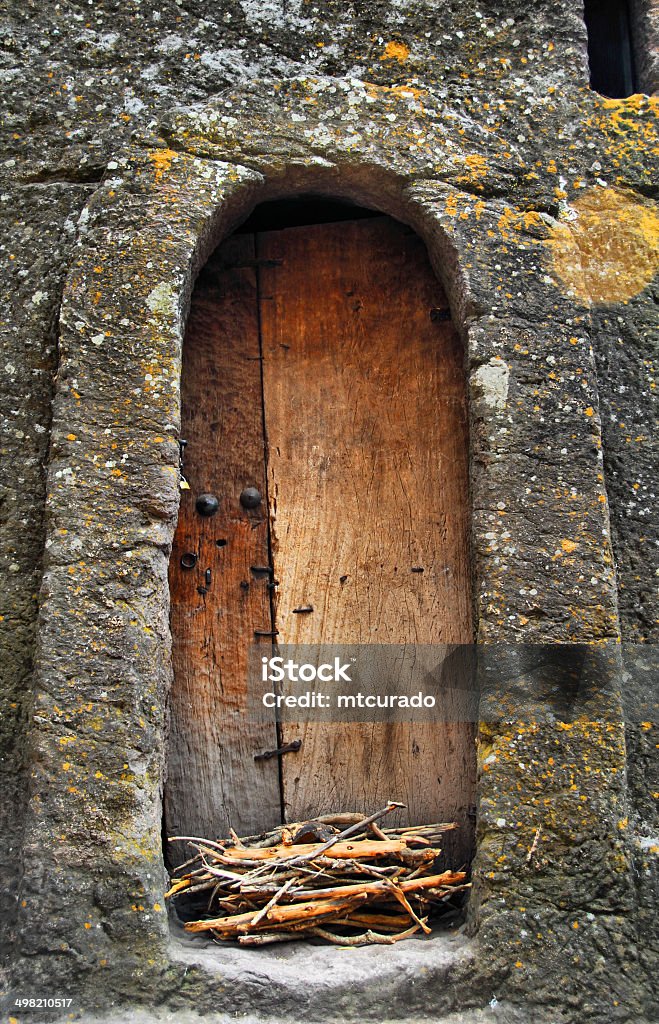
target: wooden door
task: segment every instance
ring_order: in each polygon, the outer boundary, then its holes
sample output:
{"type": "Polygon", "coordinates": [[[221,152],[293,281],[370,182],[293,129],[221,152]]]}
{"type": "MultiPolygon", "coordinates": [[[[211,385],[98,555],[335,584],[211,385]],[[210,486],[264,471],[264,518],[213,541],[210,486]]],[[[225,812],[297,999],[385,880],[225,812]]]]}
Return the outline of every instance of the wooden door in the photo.
{"type": "Polygon", "coordinates": [[[248,648],[259,633],[267,650],[271,630],[279,643],[408,644],[471,643],[468,529],[468,449],[461,345],[448,317],[446,298],[430,267],[424,245],[412,231],[386,217],[234,236],[210,260],[196,287],[185,342],[182,394],[187,476],[192,490],[184,492],[170,571],[175,680],[173,694],[165,825],[169,834],[208,835],[259,831],[282,819],[298,820],[337,810],[373,810],[391,798],[408,805],[401,818],[412,822],[458,819],[462,827],[452,852],[459,861],[468,860],[473,842],[467,808],[473,803],[475,762],[472,727],[467,723],[326,723],[257,725],[243,712],[248,648]],[[205,490],[221,499],[218,514],[202,519],[195,510],[195,498],[205,490]],[[254,761],[254,754],[300,738],[300,751],[277,759],[254,761]],[[255,509],[242,508],[239,495],[247,485],[258,488],[265,500],[255,509]]]}

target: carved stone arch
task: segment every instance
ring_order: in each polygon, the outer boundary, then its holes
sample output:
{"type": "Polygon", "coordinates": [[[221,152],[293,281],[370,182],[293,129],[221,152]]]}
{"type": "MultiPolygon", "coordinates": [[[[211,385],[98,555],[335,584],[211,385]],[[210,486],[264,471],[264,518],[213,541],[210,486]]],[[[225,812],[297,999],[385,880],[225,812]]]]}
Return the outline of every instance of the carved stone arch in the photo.
{"type": "Polygon", "coordinates": [[[113,933],[94,929],[91,960],[123,941],[133,951],[167,941],[160,827],[166,696],[171,677],[166,568],[178,507],[179,377],[183,331],[193,278],[217,244],[260,201],[310,188],[347,197],[401,216],[425,235],[431,257],[441,264],[452,303],[464,314],[467,279],[454,273],[458,252],[434,214],[423,185],[416,192],[390,172],[385,196],[362,184],[370,169],[356,164],[352,174],[320,167],[289,168],[273,181],[259,171],[163,148],[118,158],[111,177],[100,187],[81,216],[75,263],[66,285],[60,320],[60,352],[49,475],[47,552],[43,586],[36,717],[32,729],[35,763],[28,820],[24,889],[29,896],[32,878],[41,875],[44,844],[68,864],[65,873],[55,872],[47,906],[26,901],[27,934],[40,934],[36,919],[62,920],[62,942],[67,941],[65,919],[51,911],[74,898],[89,901],[93,921],[111,915],[113,875],[120,876],[131,905],[153,907],[151,914],[119,912],[113,933]],[[60,723],[75,731],[75,755],[61,756],[60,723]]]}

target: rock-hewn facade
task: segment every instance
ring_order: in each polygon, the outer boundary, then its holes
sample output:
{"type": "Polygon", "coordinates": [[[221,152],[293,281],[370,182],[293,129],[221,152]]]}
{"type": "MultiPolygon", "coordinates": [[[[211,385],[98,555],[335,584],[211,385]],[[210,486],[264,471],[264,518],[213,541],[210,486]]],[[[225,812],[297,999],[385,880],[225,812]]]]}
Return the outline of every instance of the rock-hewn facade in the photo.
{"type": "MultiPolygon", "coordinates": [[[[159,819],[170,652],[166,566],[177,513],[180,342],[193,278],[217,243],[265,199],[311,193],[346,198],[412,224],[425,241],[463,337],[470,395],[475,607],[480,641],[515,643],[605,641],[652,645],[657,637],[654,363],[656,350],[657,104],[644,93],[611,101],[589,90],[585,27],[579,0],[467,4],[459,0],[325,0],[194,0],[10,3],[2,24],[3,152],[0,212],[3,221],[0,536],[2,660],[0,665],[1,881],[6,1013],[20,1020],[16,996],[71,996],[73,1013],[124,1002],[291,1018],[441,1019],[452,1011],[483,1007],[484,1019],[649,1022],[657,1020],[657,729],[650,721],[624,720],[616,700],[593,697],[569,723],[546,716],[531,701],[503,720],[484,711],[479,747],[478,847],[466,931],[452,939],[349,954],[304,951],[286,958],[191,951],[169,936],[159,819]]],[[[635,43],[642,88],[652,88],[657,17],[653,4],[637,2],[635,43]]]]}

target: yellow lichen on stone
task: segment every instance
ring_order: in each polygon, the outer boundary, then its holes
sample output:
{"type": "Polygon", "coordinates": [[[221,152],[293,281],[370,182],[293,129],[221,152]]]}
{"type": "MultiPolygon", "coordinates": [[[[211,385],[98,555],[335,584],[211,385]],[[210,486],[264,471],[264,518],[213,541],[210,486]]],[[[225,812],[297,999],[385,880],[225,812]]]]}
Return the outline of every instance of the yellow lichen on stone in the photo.
{"type": "Polygon", "coordinates": [[[550,269],[578,299],[588,305],[627,301],[641,292],[652,280],[659,266],[659,216],[655,206],[615,189],[593,188],[584,192],[572,204],[574,219],[554,225],[547,240],[550,269]]]}
{"type": "Polygon", "coordinates": [[[464,157],[464,163],[465,173],[458,175],[456,179],[458,183],[477,185],[480,180],[486,177],[488,172],[487,161],[484,155],[476,153],[472,153],[464,157]]]}
{"type": "Polygon", "coordinates": [[[381,57],[382,60],[396,60],[400,63],[404,63],[410,55],[410,49],[405,44],[394,41],[390,41],[386,45],[381,57]]]}
{"type": "Polygon", "coordinates": [[[646,106],[654,110],[659,114],[659,97],[651,96],[641,93],[635,93],[630,96],[622,98],[603,98],[602,103],[603,108],[607,110],[631,110],[638,111],[642,109],[646,106]]]}
{"type": "Polygon", "coordinates": [[[172,163],[177,157],[177,153],[169,149],[158,149],[153,151],[148,155],[154,167],[155,175],[155,181],[159,182],[164,174],[168,172],[172,163]]]}

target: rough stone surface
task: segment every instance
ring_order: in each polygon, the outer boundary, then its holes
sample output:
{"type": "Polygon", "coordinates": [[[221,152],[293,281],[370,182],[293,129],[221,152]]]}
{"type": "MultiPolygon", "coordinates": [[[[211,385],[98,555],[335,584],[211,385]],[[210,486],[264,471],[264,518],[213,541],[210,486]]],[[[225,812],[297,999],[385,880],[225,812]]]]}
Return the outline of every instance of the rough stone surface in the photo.
{"type": "Polygon", "coordinates": [[[2,391],[0,395],[1,434],[0,527],[0,790],[0,833],[3,838],[3,855],[0,861],[0,948],[15,915],[22,819],[25,801],[26,770],[29,763],[26,734],[33,693],[33,654],[44,539],[45,464],[50,430],[52,382],[57,362],[57,321],[61,292],[80,211],[90,192],[86,187],[63,185],[46,188],[36,185],[17,187],[9,183],[0,198],[0,214],[3,230],[2,259],[2,391]]]}
{"type": "MultiPolygon", "coordinates": [[[[560,1017],[550,1011],[546,1012],[516,1007],[506,1003],[501,1003],[494,996],[485,1008],[468,1011],[460,1011],[439,1017],[431,1010],[426,1009],[422,1018],[408,1016],[402,1019],[402,1024],[411,1024],[421,1019],[429,1024],[560,1024],[560,1017]]],[[[133,1009],[131,1013],[131,1021],[135,1024],[200,1024],[210,1019],[189,1011],[144,1011],[133,1009]]],[[[233,1021],[239,1021],[243,1024],[279,1024],[280,1017],[256,1017],[251,1014],[227,1016],[223,1014],[210,1017],[214,1024],[229,1024],[233,1021]]],[[[81,1024],[123,1024],[125,1018],[119,1015],[113,1016],[86,1016],[79,1018],[81,1024]]],[[[393,1019],[387,1015],[378,1017],[379,1024],[392,1024],[393,1019]]],[[[319,1019],[321,1024],[333,1015],[329,1006],[327,1015],[319,1019]]],[[[311,1018],[305,1017],[312,1024],[316,1024],[311,1018]]]]}
{"type": "MultiPolygon", "coordinates": [[[[4,85],[2,192],[4,295],[0,547],[2,583],[2,871],[4,947],[13,954],[2,997],[8,1016],[18,995],[70,994],[77,1018],[132,1003],[131,1020],[193,1019],[193,1013],[266,1021],[276,995],[278,1020],[355,1019],[575,1022],[657,1021],[657,732],[651,721],[625,723],[615,692],[586,692],[568,719],[539,699],[527,674],[503,709],[485,696],[479,742],[478,846],[467,927],[426,969],[417,942],[395,951],[341,951],[344,964],[375,964],[370,974],[335,972],[331,953],[311,948],[265,958],[194,952],[168,936],[160,832],[169,660],[167,562],[176,518],[179,350],[194,275],[218,242],[265,199],[315,192],[369,205],[411,224],[425,240],[464,340],[470,398],[475,606],[479,641],[518,643],[605,641],[656,644],[656,415],[652,408],[656,341],[657,103],[643,95],[608,101],[588,90],[585,29],[578,0],[465,4],[460,0],[338,2],[207,0],[36,3],[5,4],[0,75],[4,85]],[[35,606],[44,560],[38,632],[35,606]]],[[[654,26],[650,4],[636,22],[654,26]]]]}

